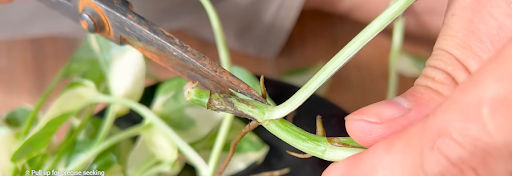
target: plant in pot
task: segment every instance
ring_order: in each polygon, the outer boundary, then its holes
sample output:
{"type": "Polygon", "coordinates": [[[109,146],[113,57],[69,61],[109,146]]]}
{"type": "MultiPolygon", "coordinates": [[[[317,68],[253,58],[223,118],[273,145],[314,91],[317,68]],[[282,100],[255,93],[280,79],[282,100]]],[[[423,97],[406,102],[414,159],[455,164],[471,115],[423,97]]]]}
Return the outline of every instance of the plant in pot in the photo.
{"type": "MultiPolygon", "coordinates": [[[[344,111],[313,94],[340,68],[369,41],[403,12],[415,0],[398,0],[392,4],[300,88],[272,80],[260,80],[244,68],[232,66],[220,23],[214,8],[208,0],[200,0],[209,15],[213,27],[222,66],[249,85],[268,100],[270,106],[240,95],[229,95],[212,93],[198,88],[180,77],[172,78],[146,88],[145,83],[149,71],[146,67],[146,60],[142,54],[130,46],[120,46],[91,33],[81,46],[54,79],[34,107],[23,106],[5,114],[0,122],[1,158],[0,175],[178,175],[249,175],[253,174],[268,175],[319,175],[331,161],[338,161],[365,150],[363,146],[356,143],[346,134],[341,117],[347,115],[344,111]],[[66,78],[71,81],[46,112],[40,112],[41,107],[58,83],[66,78]],[[331,125],[324,129],[320,119],[314,120],[319,114],[331,125]],[[60,130],[65,137],[56,137],[60,130]],[[96,113],[105,106],[106,110],[96,113]],[[317,164],[310,168],[304,166],[317,164]],[[296,154],[301,151],[307,154],[296,154]],[[282,119],[287,116],[292,118],[282,119]],[[250,131],[259,126],[255,131],[250,131]]],[[[390,86],[388,96],[392,96],[396,90],[396,73],[393,69],[400,50],[403,33],[404,20],[401,16],[395,22],[391,57],[390,86]]]]}

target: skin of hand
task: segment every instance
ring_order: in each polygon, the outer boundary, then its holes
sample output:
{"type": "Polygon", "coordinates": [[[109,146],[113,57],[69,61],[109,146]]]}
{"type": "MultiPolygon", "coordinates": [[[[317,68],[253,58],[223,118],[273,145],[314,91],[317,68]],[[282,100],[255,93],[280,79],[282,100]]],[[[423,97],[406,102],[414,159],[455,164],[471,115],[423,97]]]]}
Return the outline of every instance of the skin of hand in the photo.
{"type": "Polygon", "coordinates": [[[512,126],[512,113],[509,109],[512,102],[512,82],[510,78],[512,61],[512,9],[510,0],[449,0],[440,32],[426,67],[411,89],[394,99],[381,101],[360,109],[346,117],[347,130],[352,138],[370,149],[339,162],[334,163],[324,172],[324,176],[345,175],[459,175],[512,175],[512,138],[508,135],[512,126]]]}
{"type": "Polygon", "coordinates": [[[15,0],[0,0],[0,5],[3,4],[7,4],[12,2],[15,0]]]}

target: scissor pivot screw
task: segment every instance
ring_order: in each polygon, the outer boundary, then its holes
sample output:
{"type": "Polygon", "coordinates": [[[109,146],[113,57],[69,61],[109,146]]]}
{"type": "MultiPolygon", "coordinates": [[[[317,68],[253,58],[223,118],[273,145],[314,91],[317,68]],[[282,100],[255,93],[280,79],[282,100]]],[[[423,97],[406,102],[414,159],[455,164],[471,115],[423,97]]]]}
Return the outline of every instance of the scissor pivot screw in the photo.
{"type": "Polygon", "coordinates": [[[81,20],[80,21],[83,28],[90,32],[94,33],[98,32],[98,29],[92,18],[87,14],[85,13],[81,13],[80,16],[81,20]]]}
{"type": "Polygon", "coordinates": [[[83,28],[89,32],[93,33],[97,33],[102,32],[105,30],[105,26],[100,16],[92,9],[88,7],[85,7],[81,13],[80,16],[80,22],[83,28]]]}

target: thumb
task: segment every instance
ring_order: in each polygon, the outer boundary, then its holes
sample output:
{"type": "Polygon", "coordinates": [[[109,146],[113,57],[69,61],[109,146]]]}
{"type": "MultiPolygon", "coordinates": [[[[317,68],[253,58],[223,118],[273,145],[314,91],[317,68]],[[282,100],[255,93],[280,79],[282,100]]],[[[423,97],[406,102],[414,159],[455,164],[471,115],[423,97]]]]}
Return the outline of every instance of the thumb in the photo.
{"type": "Polygon", "coordinates": [[[512,127],[512,113],[509,108],[512,103],[512,84],[509,77],[512,73],[509,67],[512,63],[512,41],[509,46],[501,56],[493,60],[456,89],[453,94],[449,96],[427,117],[403,131],[374,145],[366,151],[355,155],[344,160],[333,164],[324,172],[323,176],[348,175],[391,175],[395,176],[418,175],[512,175],[512,168],[510,164],[512,160],[512,139],[509,135],[512,127]]]}
{"type": "Polygon", "coordinates": [[[357,142],[364,146],[368,147],[385,138],[400,131],[419,120],[429,113],[453,91],[456,87],[467,79],[470,75],[487,61],[493,54],[498,52],[512,36],[508,29],[512,28],[512,23],[507,22],[512,18],[512,13],[509,6],[504,4],[505,0],[490,1],[480,0],[471,1],[463,0],[451,0],[448,6],[443,26],[431,56],[428,60],[422,74],[416,81],[413,87],[401,95],[393,99],[378,102],[358,110],[346,117],[346,128],[351,137],[357,142]]]}

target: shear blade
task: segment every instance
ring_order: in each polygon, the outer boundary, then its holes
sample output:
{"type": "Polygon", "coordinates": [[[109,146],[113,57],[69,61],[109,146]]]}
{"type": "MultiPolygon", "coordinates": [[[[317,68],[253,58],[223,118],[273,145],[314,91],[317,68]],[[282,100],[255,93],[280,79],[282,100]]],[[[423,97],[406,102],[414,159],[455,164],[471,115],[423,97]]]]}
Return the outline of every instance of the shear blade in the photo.
{"type": "Polygon", "coordinates": [[[268,104],[266,100],[248,85],[229,72],[218,65],[202,54],[185,44],[175,37],[144,18],[133,11],[129,2],[125,0],[38,0],[48,6],[59,11],[70,18],[77,21],[79,14],[82,10],[92,19],[94,23],[89,25],[95,25],[101,31],[96,31],[96,33],[118,44],[129,44],[141,52],[147,57],[165,67],[174,71],[187,80],[192,82],[196,82],[200,88],[207,89],[214,93],[233,94],[231,90],[263,103],[268,104]],[[87,7],[89,11],[85,11],[87,7]]]}
{"type": "Polygon", "coordinates": [[[128,38],[124,39],[126,43],[134,47],[143,53],[147,57],[165,67],[175,72],[187,80],[198,84],[200,88],[209,90],[214,93],[233,94],[231,90],[263,103],[268,104],[266,100],[247,84],[205,56],[181,42],[176,38],[171,35],[166,35],[166,46],[171,47],[167,50],[160,50],[154,46],[146,44],[137,40],[128,38]]]}

